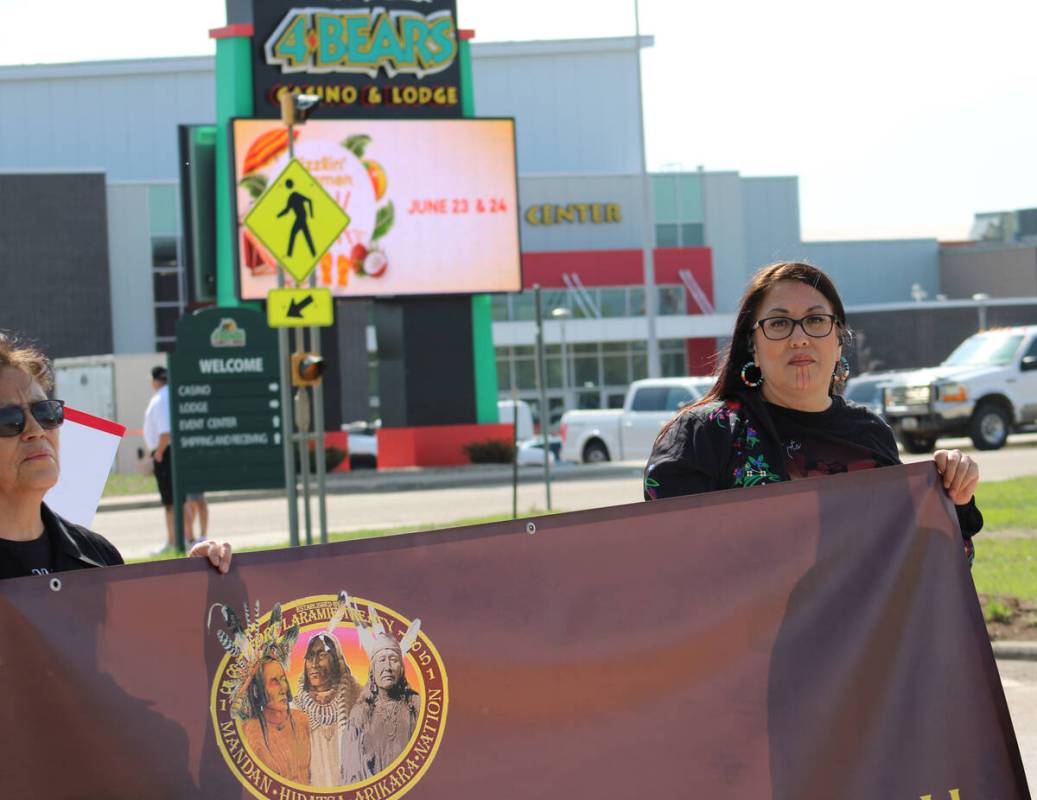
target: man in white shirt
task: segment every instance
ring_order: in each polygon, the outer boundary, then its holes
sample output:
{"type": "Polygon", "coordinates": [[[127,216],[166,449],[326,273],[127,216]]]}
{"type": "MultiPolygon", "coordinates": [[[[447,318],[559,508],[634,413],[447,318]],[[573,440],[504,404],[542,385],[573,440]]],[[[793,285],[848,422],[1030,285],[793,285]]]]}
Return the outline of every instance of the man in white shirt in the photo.
{"type": "MultiPolygon", "coordinates": [[[[167,536],[167,544],[163,551],[172,551],[175,547],[175,537],[173,507],[172,476],[170,441],[170,417],[168,383],[168,370],[162,366],[157,366],[151,369],[152,387],[155,391],[146,409],[143,426],[143,438],[152,458],[155,476],[165,513],[167,536]]],[[[189,508],[189,504],[185,504],[185,531],[191,531],[193,522],[189,508]]]]}

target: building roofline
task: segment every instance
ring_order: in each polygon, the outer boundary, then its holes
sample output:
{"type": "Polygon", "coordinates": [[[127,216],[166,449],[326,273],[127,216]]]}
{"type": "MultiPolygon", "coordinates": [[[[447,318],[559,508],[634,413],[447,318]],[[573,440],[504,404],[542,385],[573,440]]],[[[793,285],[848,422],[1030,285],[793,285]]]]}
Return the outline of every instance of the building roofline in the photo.
{"type": "Polygon", "coordinates": [[[1037,242],[1031,241],[1014,241],[982,240],[962,243],[946,244],[941,241],[941,250],[952,253],[962,252],[967,253],[981,253],[1033,250],[1037,247],[1037,242]]]}
{"type": "Polygon", "coordinates": [[[6,66],[0,66],[0,81],[36,80],[67,78],[119,77],[152,74],[194,72],[213,72],[215,68],[215,56],[184,56],[178,57],[78,62],[6,66]]]}
{"type": "Polygon", "coordinates": [[[902,238],[851,239],[844,240],[838,239],[809,240],[805,239],[800,242],[804,245],[840,245],[853,244],[857,245],[864,244],[889,244],[922,243],[939,245],[939,241],[937,237],[904,237],[902,238]]]}
{"type": "Polygon", "coordinates": [[[898,302],[846,305],[846,314],[925,309],[958,308],[974,308],[980,306],[997,306],[1001,307],[1020,306],[1032,306],[1037,305],[1037,297],[1009,297],[1005,298],[991,298],[981,301],[957,298],[942,300],[905,301],[898,302]]]}
{"type": "MultiPolygon", "coordinates": [[[[586,54],[608,52],[632,52],[635,45],[635,36],[611,37],[546,40],[487,42],[472,41],[472,57],[485,58],[527,56],[537,56],[563,54],[586,54]]],[[[641,48],[654,47],[654,36],[640,35],[641,48]]]]}

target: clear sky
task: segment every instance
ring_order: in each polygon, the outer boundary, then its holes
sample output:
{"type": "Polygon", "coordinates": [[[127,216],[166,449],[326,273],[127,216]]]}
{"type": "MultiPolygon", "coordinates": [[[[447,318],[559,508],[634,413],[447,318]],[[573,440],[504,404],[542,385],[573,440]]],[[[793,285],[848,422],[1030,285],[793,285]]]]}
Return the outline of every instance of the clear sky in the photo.
{"type": "MultiPolygon", "coordinates": [[[[799,175],[803,238],[966,237],[974,212],[1037,206],[1037,71],[1033,39],[1037,24],[1037,4],[1031,0],[987,0],[983,4],[956,0],[873,0],[868,4],[820,0],[705,2],[701,0],[641,0],[641,32],[655,36],[655,46],[644,53],[644,77],[648,168],[731,169],[746,175],[799,175]]],[[[225,24],[223,0],[93,0],[48,0],[43,4],[21,0],[0,0],[0,65],[205,54],[214,52],[206,30],[225,24]]],[[[631,35],[634,27],[633,0],[458,0],[460,26],[475,29],[479,41],[631,35]]]]}

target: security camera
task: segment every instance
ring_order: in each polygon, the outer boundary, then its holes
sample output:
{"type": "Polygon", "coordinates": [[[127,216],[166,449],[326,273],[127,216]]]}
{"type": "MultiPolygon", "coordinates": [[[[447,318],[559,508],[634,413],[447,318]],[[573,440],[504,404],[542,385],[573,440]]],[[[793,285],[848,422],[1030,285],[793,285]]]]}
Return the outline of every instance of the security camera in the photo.
{"type": "Polygon", "coordinates": [[[281,117],[283,124],[290,126],[304,123],[310,110],[320,102],[320,96],[315,94],[297,94],[285,92],[281,97],[281,117]]]}

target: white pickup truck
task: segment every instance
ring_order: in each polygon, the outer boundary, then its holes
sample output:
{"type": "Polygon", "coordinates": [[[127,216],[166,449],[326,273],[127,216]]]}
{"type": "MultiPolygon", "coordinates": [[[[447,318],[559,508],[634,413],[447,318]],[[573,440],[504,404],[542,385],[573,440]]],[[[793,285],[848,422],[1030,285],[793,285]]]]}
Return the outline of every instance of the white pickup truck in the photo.
{"type": "Polygon", "coordinates": [[[561,458],[565,461],[596,463],[611,460],[647,460],[660,429],[680,408],[701,398],[714,383],[713,377],[684,377],[640,380],[633,382],[628,389],[623,408],[607,410],[577,410],[565,412],[560,423],[560,433],[562,441],[561,458]]]}
{"type": "Polygon", "coordinates": [[[1010,432],[1029,429],[1037,423],[1037,325],[992,330],[976,334],[963,341],[942,364],[936,367],[894,374],[884,389],[883,410],[885,417],[908,453],[930,452],[939,436],[969,435],[977,449],[988,450],[1002,448],[1010,432]]]}

